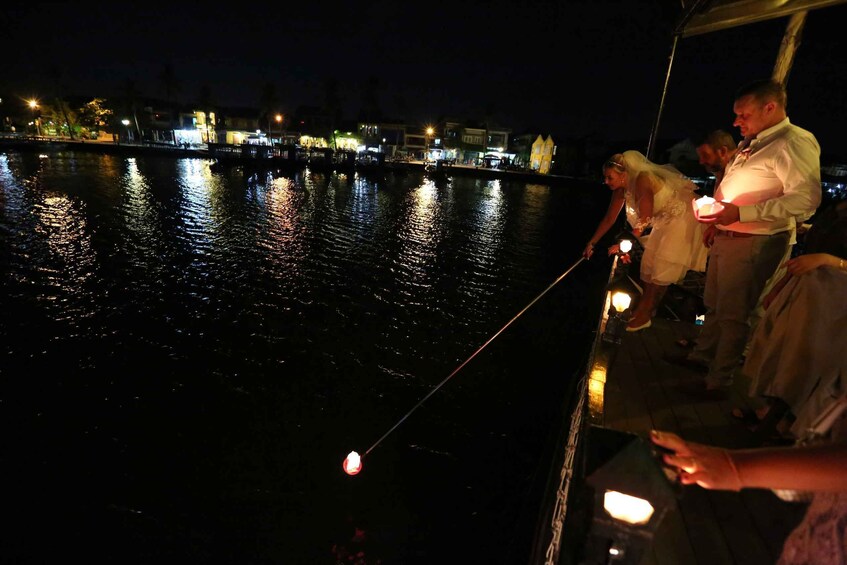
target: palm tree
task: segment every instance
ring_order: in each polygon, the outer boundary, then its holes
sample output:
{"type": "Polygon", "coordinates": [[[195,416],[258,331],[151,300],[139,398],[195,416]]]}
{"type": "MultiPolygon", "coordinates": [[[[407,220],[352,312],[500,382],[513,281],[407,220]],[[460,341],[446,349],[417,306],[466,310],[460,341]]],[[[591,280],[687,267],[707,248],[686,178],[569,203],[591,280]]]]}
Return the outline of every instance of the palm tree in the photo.
{"type": "Polygon", "coordinates": [[[141,132],[138,121],[137,113],[137,109],[139,94],[134,81],[128,78],[124,84],[124,101],[125,111],[131,112],[139,142],[141,139],[141,132]]]}
{"type": "Polygon", "coordinates": [[[260,118],[264,118],[268,125],[268,136],[271,137],[271,121],[278,105],[278,100],[275,85],[268,81],[263,87],[260,99],[260,118]]]}
{"type": "Polygon", "coordinates": [[[64,100],[61,94],[63,89],[62,86],[62,70],[57,66],[52,66],[50,70],[54,85],[54,89],[55,105],[57,109],[61,111],[64,123],[68,129],[69,137],[74,141],[73,125],[70,118],[68,105],[64,100]]]}

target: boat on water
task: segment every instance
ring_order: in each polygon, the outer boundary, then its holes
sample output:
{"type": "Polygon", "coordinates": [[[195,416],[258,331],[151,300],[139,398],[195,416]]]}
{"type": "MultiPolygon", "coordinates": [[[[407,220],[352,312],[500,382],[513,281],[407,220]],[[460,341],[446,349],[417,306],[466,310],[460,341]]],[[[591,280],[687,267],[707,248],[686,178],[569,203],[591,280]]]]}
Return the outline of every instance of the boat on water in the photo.
{"type": "MultiPolygon", "coordinates": [[[[747,489],[743,492],[711,491],[692,486],[682,489],[660,463],[661,458],[647,437],[652,429],[668,430],[694,440],[726,448],[751,447],[756,440],[748,428],[732,414],[732,407],[749,404],[745,382],[735,382],[728,400],[694,399],[681,392],[681,383],[702,381],[702,374],[663,362],[663,356],[676,353],[697,334],[696,318],[690,314],[657,316],[650,331],[623,333],[620,309],[615,305],[613,284],[627,268],[614,257],[593,345],[582,376],[563,410],[568,415],[563,421],[529,563],[548,565],[618,563],[737,563],[771,565],[780,555],[783,542],[805,512],[805,506],[782,501],[767,489],[747,489]],[[610,494],[629,493],[651,513],[638,520],[614,513],[610,494]]],[[[807,1],[727,0],[715,2],[686,0],[676,27],[660,106],[651,132],[647,154],[652,156],[678,39],[781,17],[789,19],[771,78],[786,84],[807,12],[840,3],[844,1],[807,1]]]]}
{"type": "Polygon", "coordinates": [[[448,161],[442,159],[424,162],[424,172],[426,176],[435,180],[448,180],[450,175],[450,169],[451,167],[448,161]]]}

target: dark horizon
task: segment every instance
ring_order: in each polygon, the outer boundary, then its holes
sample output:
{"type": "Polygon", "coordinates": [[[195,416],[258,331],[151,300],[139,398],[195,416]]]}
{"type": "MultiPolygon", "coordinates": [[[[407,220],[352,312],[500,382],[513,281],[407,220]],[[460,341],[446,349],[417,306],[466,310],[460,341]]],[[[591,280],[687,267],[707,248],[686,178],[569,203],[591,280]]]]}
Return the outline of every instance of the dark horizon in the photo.
{"type": "MultiPolygon", "coordinates": [[[[208,85],[218,106],[258,108],[265,83],[274,83],[281,111],[290,113],[300,105],[322,106],[326,80],[338,80],[345,119],[355,118],[363,104],[366,80],[377,77],[377,101],[383,116],[424,124],[446,115],[493,122],[513,130],[545,132],[561,138],[620,141],[642,139],[646,147],[660,103],[679,8],[676,3],[658,0],[630,6],[615,2],[530,2],[516,12],[513,4],[500,1],[415,10],[379,1],[351,10],[319,7],[259,5],[247,14],[196,13],[178,2],[141,19],[107,3],[87,11],[71,6],[36,3],[11,7],[2,15],[9,52],[31,44],[32,52],[7,61],[7,94],[44,98],[54,89],[50,69],[59,68],[61,90],[69,95],[119,96],[123,84],[131,77],[143,97],[166,99],[158,76],[170,64],[181,86],[174,99],[185,103],[197,98],[202,85],[208,85]]],[[[680,140],[720,127],[739,137],[732,123],[732,95],[738,87],[750,80],[770,76],[788,18],[780,18],[679,40],[657,137],[680,140]]],[[[847,82],[845,35],[839,30],[847,19],[847,4],[810,11],[788,82],[790,120],[817,136],[824,156],[847,161],[847,142],[840,133],[847,113],[842,102],[847,82]]]]}

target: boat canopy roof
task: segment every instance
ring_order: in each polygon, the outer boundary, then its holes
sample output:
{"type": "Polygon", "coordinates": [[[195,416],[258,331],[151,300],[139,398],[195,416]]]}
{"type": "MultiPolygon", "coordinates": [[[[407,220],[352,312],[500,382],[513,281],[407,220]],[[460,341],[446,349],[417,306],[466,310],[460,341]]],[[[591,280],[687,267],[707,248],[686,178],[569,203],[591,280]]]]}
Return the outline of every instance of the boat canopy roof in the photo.
{"type": "Polygon", "coordinates": [[[683,0],[683,14],[676,27],[675,34],[687,37],[713,32],[729,28],[792,15],[799,12],[814,10],[844,3],[844,0],[688,0],[683,0]]]}

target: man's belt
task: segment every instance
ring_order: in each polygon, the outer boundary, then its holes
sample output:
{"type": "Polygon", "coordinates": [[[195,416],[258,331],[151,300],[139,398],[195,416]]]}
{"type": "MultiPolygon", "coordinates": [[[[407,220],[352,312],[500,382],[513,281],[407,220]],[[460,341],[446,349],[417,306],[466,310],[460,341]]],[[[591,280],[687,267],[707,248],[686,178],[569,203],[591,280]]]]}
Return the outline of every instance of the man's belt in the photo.
{"type": "Polygon", "coordinates": [[[747,233],[727,230],[717,230],[717,234],[725,237],[736,238],[746,238],[751,237],[758,234],[747,233]]]}
{"type": "Polygon", "coordinates": [[[763,237],[769,237],[785,233],[784,231],[777,232],[772,234],[757,234],[741,232],[734,231],[728,230],[717,230],[717,234],[725,237],[736,238],[763,237]]]}

